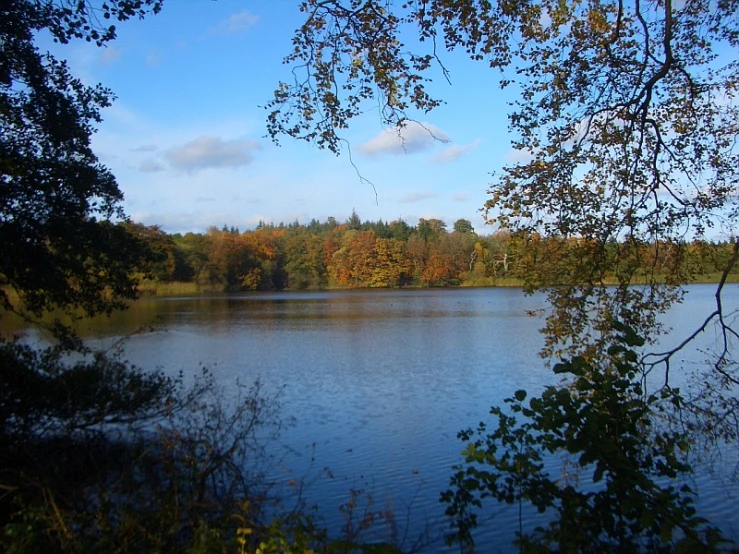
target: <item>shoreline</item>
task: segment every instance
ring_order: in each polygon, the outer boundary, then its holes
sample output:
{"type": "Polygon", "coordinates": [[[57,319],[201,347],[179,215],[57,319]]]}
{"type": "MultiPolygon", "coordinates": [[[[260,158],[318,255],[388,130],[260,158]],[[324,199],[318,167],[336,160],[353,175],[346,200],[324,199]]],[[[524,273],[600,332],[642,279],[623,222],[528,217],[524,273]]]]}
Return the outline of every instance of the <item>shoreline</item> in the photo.
{"type": "MultiPolygon", "coordinates": [[[[334,287],[310,288],[289,288],[259,291],[245,290],[226,290],[222,287],[202,286],[192,282],[163,282],[145,281],[139,284],[139,293],[141,298],[156,297],[192,296],[217,293],[274,292],[318,292],[356,290],[418,290],[441,289],[482,288],[524,288],[525,284],[523,279],[510,277],[494,279],[496,278],[487,278],[493,283],[483,283],[479,280],[474,282],[462,283],[456,285],[436,286],[374,287],[334,287]]],[[[722,275],[717,272],[697,276],[693,281],[680,284],[684,286],[702,284],[719,284],[722,275]]],[[[739,274],[731,274],[726,278],[726,283],[739,283],[739,274]]],[[[605,280],[602,285],[609,286],[618,286],[618,280],[605,280]]],[[[636,285],[649,284],[646,279],[634,279],[631,284],[636,285]]],[[[569,283],[563,283],[559,286],[573,286],[569,283]]]]}

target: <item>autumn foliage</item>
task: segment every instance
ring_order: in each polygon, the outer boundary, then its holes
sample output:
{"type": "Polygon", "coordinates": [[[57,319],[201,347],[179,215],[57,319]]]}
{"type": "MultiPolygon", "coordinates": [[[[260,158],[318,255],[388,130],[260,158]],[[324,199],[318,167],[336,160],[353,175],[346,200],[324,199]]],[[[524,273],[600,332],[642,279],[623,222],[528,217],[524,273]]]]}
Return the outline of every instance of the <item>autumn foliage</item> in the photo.
{"type": "Polygon", "coordinates": [[[260,224],[256,229],[242,232],[235,228],[211,228],[204,234],[169,235],[157,228],[128,223],[127,228],[150,246],[155,255],[139,269],[139,277],[146,282],[194,282],[202,291],[289,290],[340,288],[373,288],[519,285],[533,291],[541,287],[632,283],[679,279],[683,282],[715,279],[731,256],[731,243],[683,242],[638,243],[612,241],[605,244],[597,241],[499,230],[488,235],[477,234],[467,220],[458,220],[450,232],[443,221],[421,219],[415,227],[399,220],[391,223],[351,220],[341,223],[330,217],[326,222],[312,221],[308,224],[260,224]]]}

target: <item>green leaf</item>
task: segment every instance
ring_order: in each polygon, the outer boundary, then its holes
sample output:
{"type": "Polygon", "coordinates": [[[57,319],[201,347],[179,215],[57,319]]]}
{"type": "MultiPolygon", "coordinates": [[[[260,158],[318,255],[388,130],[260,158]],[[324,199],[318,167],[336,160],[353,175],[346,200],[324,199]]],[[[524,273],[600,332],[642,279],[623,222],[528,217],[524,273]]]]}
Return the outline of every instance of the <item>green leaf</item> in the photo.
{"type": "Polygon", "coordinates": [[[569,361],[565,361],[567,362],[557,363],[553,368],[553,372],[556,374],[569,373],[571,370],[571,364],[569,361]]]}

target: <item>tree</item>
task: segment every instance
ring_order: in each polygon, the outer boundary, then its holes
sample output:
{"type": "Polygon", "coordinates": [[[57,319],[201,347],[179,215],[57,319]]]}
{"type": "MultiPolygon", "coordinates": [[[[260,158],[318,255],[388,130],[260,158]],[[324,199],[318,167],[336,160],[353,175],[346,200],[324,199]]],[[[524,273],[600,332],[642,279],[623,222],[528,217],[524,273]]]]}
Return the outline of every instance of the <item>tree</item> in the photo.
{"type": "Polygon", "coordinates": [[[574,386],[569,388],[547,387],[541,396],[524,403],[528,394],[521,389],[506,401],[508,408],[494,407],[491,411],[499,425],[491,433],[484,422],[475,429],[462,430],[460,437],[468,443],[464,453],[466,466],[459,466],[452,480],[453,488],[443,494],[442,499],[448,503],[447,513],[455,521],[455,532],[450,539],[470,545],[477,519],[473,509],[486,495],[509,504],[530,503],[541,512],[553,510],[558,516],[531,532],[519,528],[517,540],[522,552],[719,552],[723,541],[720,532],[698,517],[694,507],[695,491],[687,484],[674,481],[677,476],[689,473],[690,469],[682,460],[689,446],[680,433],[661,426],[655,417],[668,407],[683,402],[679,390],[667,387],[656,394],[646,395],[639,379],[638,355],[634,349],[645,342],[625,325],[616,322],[617,338],[604,359],[592,363],[579,356],[556,365],[553,371],[574,377],[574,386]],[[546,457],[564,451],[572,457],[572,468],[566,476],[550,475],[545,466],[546,457]],[[595,487],[580,491],[575,484],[586,475],[591,477],[595,487]]]}
{"type": "Polygon", "coordinates": [[[417,232],[424,242],[436,242],[443,233],[446,233],[446,223],[438,219],[433,218],[428,220],[420,217],[417,227],[417,232]]]}
{"type": "Polygon", "coordinates": [[[393,221],[389,225],[389,234],[391,238],[405,242],[407,241],[412,232],[412,229],[404,220],[401,219],[393,221]]]}
{"type": "Polygon", "coordinates": [[[362,230],[362,222],[355,209],[353,209],[350,217],[346,223],[350,229],[358,231],[362,230]]]}
{"type": "Polygon", "coordinates": [[[184,252],[178,248],[175,242],[175,238],[162,231],[158,225],[146,226],[142,224],[126,221],[121,224],[126,230],[140,240],[147,248],[148,259],[144,260],[144,264],[135,268],[146,277],[162,282],[182,281],[192,278],[192,269],[186,263],[184,252]]]}
{"type": "Polygon", "coordinates": [[[454,222],[453,228],[454,232],[462,234],[474,234],[474,229],[470,221],[465,219],[460,219],[454,222]]]}
{"type": "Polygon", "coordinates": [[[472,271],[477,256],[477,252],[474,247],[477,237],[471,224],[468,220],[461,219],[454,222],[454,232],[445,236],[446,248],[456,256],[455,262],[457,273],[472,271]]]}
{"type": "MultiPolygon", "coordinates": [[[[236,499],[242,503],[252,482],[243,471],[244,454],[250,451],[250,439],[268,414],[255,388],[237,401],[230,416],[219,402],[225,396],[206,379],[188,390],[162,372],[144,372],[106,353],[91,353],[58,318],[51,327],[60,343],[47,349],[33,348],[17,340],[0,340],[0,547],[11,552],[37,552],[130,550],[187,551],[200,524],[230,518],[236,499]],[[216,483],[230,483],[226,490],[216,483]]],[[[146,244],[138,235],[168,243],[157,232],[113,223],[125,218],[120,206],[122,195],[112,174],[99,163],[89,144],[102,108],[109,104],[112,92],[100,86],[89,87],[71,76],[65,63],[37,50],[33,39],[45,29],[62,44],[78,37],[101,44],[115,38],[115,26],[100,26],[101,21],[126,19],[159,10],[159,0],[108,0],[100,5],[66,0],[7,0],[0,7],[0,300],[3,308],[34,319],[53,309],[74,317],[110,312],[137,294],[132,272],[148,259],[146,244]]]]}
{"type": "MultiPolygon", "coordinates": [[[[69,315],[107,313],[124,305],[124,300],[135,297],[137,289],[129,271],[140,261],[143,244],[123,228],[109,223],[113,218],[124,219],[120,204],[122,195],[112,174],[100,164],[90,147],[90,137],[100,119],[100,109],[110,105],[112,93],[101,86],[88,87],[69,73],[66,63],[38,50],[34,43],[35,35],[47,29],[57,41],[65,43],[76,37],[101,44],[115,37],[115,26],[101,27],[97,22],[102,19],[124,20],[149,10],[158,10],[159,2],[152,0],[114,0],[95,10],[87,2],[10,0],[0,7],[0,233],[3,253],[0,257],[0,302],[4,308],[34,319],[50,309],[64,310],[69,315]]],[[[55,331],[62,334],[64,328],[57,319],[55,331]]]]}
{"type": "MultiPolygon", "coordinates": [[[[544,356],[591,359],[601,356],[618,334],[613,322],[620,321],[653,343],[662,332],[658,316],[683,297],[682,285],[694,278],[694,265],[662,261],[682,259],[691,240],[712,231],[732,234],[739,218],[736,131],[739,126],[737,51],[739,44],[738,1],[598,0],[570,3],[553,0],[514,3],[479,0],[396,2],[385,0],[304,0],[305,23],[295,32],[292,51],[284,60],[296,68],[294,81],[280,84],[269,107],[268,131],[275,139],[284,133],[339,153],[342,131],[368,108],[378,108],[384,125],[396,128],[441,104],[425,85],[434,75],[444,75],[443,50],[461,50],[487,67],[501,71],[500,85],[519,92],[508,113],[513,146],[528,159],[503,168],[490,188],[485,214],[516,238],[515,270],[529,276],[528,290],[545,289],[550,297],[544,356]]],[[[679,351],[709,325],[715,325],[721,344],[701,377],[670,414],[695,441],[702,436],[723,440],[739,439],[739,401],[734,393],[739,377],[730,349],[737,336],[722,306],[723,283],[739,257],[739,243],[734,243],[731,255],[722,266],[714,311],[696,323],[696,332],[676,341],[678,347],[658,354],[642,351],[641,370],[662,369],[666,388],[679,351]]]]}
{"type": "Polygon", "coordinates": [[[410,273],[411,264],[404,254],[403,249],[403,243],[397,239],[377,237],[375,241],[375,255],[373,272],[367,284],[371,287],[391,287],[402,286],[406,284],[410,281],[410,273]]]}
{"type": "Polygon", "coordinates": [[[300,289],[321,288],[325,284],[327,271],[322,247],[323,243],[320,237],[315,234],[306,232],[297,232],[286,237],[283,247],[286,261],[285,268],[288,287],[292,289],[300,289]]]}
{"type": "Polygon", "coordinates": [[[511,237],[510,232],[504,231],[498,231],[487,237],[486,242],[491,254],[491,262],[493,275],[497,276],[500,272],[504,277],[508,274],[510,263],[510,249],[511,237]]]}
{"type": "Polygon", "coordinates": [[[344,234],[342,238],[342,247],[333,254],[331,262],[327,268],[330,277],[338,286],[359,288],[368,286],[376,266],[377,253],[376,246],[376,239],[374,231],[360,231],[350,228],[344,234]]]}

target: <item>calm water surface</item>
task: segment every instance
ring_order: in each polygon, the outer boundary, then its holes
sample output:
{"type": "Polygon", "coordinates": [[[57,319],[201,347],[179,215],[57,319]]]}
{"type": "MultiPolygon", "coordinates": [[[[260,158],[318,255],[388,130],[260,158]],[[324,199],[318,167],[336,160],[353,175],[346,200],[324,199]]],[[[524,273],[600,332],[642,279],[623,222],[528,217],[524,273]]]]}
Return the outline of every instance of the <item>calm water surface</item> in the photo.
{"type": "MultiPolygon", "coordinates": [[[[292,450],[275,470],[287,480],[307,476],[306,498],[316,503],[330,528],[337,529],[344,521],[337,507],[349,500],[351,489],[361,489],[371,496],[375,510],[391,506],[402,530],[408,530],[407,547],[425,527],[436,537],[444,532],[443,508],[437,499],[448,483],[452,465],[461,461],[457,432],[486,418],[488,409],[523,387],[533,395],[556,380],[537,354],[542,346],[541,320],[527,315],[526,311],[544,307],[544,296],[527,297],[515,289],[436,290],[250,294],[188,298],[146,299],[111,320],[99,321],[82,333],[104,345],[135,331],[140,325],[157,323],[155,331],[131,335],[125,344],[126,358],[143,367],[195,373],[202,364],[211,368],[226,387],[237,380],[247,382],[259,378],[271,392],[283,388],[284,417],[295,419],[295,425],[284,432],[281,440],[292,450]]],[[[700,477],[701,507],[733,536],[739,537],[733,518],[737,487],[705,475],[700,477]]],[[[517,509],[489,506],[478,541],[484,550],[507,551],[518,524],[517,509]]],[[[685,304],[671,311],[665,321],[681,334],[711,309],[713,286],[692,286],[685,304]]],[[[730,306],[739,303],[739,288],[731,285],[726,294],[730,306]]],[[[435,542],[426,551],[445,551],[443,542],[435,542]]],[[[533,514],[525,515],[528,526],[537,520],[533,514]]],[[[707,332],[703,347],[713,339],[707,332]]]]}

